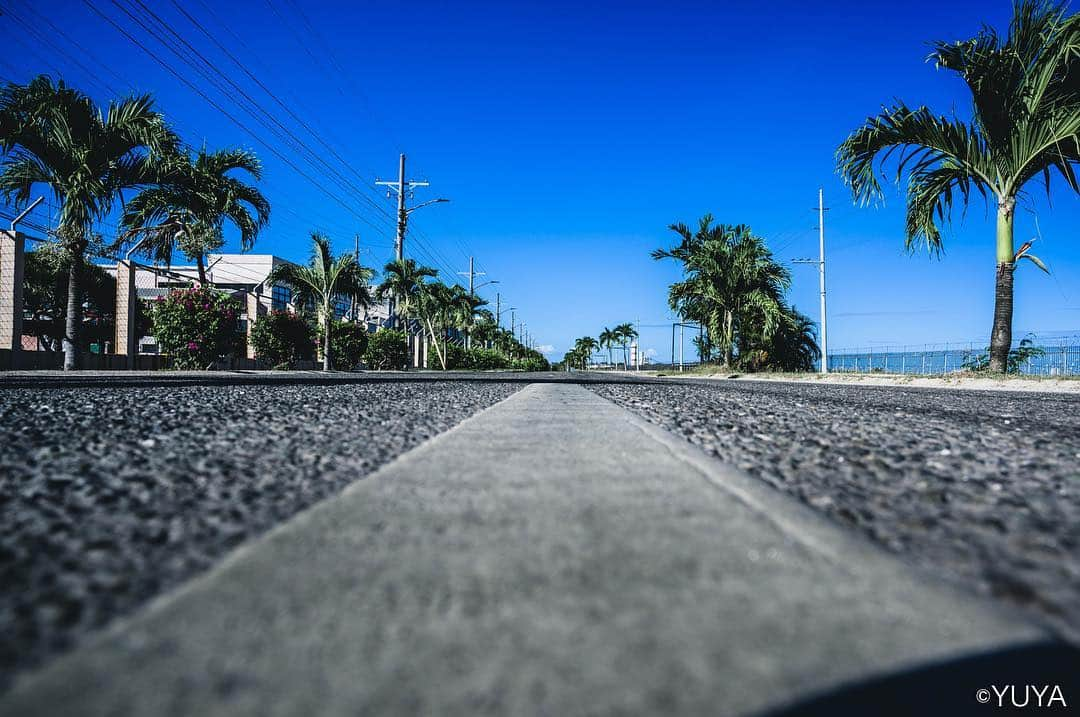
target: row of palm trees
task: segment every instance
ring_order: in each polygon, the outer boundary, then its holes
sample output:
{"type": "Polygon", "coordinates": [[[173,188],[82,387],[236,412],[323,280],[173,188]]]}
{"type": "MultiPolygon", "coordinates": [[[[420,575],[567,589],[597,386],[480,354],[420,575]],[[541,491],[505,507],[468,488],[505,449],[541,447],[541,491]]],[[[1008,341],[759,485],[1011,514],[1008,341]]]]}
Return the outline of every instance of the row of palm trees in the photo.
{"type": "Polygon", "coordinates": [[[111,102],[103,110],[82,92],[42,74],[25,85],[10,83],[0,90],[0,195],[15,206],[28,203],[36,186],[45,185],[60,206],[55,234],[68,266],[68,304],[63,342],[65,370],[76,368],[79,330],[82,323],[81,279],[88,251],[114,251],[127,243],[166,263],[177,248],[197,260],[200,281],[205,283],[205,256],[223,245],[226,222],[239,228],[241,245],[246,251],[269,221],[270,205],[260,191],[232,174],[238,170],[257,180],[262,176],[259,160],[248,151],[233,149],[211,152],[204,148],[192,154],[146,94],[111,102]],[[123,205],[119,236],[106,245],[94,227],[112,212],[118,202],[123,205]]]}
{"type": "Polygon", "coordinates": [[[587,336],[578,338],[572,348],[566,352],[563,361],[566,366],[587,369],[589,365],[591,358],[598,350],[606,348],[608,352],[608,363],[612,366],[616,366],[613,355],[613,349],[620,348],[623,355],[623,367],[629,367],[629,346],[639,335],[632,323],[623,323],[612,328],[604,327],[598,338],[587,336]]]}
{"type": "Polygon", "coordinates": [[[786,302],[785,295],[791,284],[790,272],[773,257],[764,240],[747,225],[714,224],[711,215],[705,215],[694,232],[682,222],[670,226],[680,239],[674,246],[652,251],[654,260],[673,259],[681,264],[683,279],[669,288],[669,306],[684,320],[700,324],[706,332],[697,345],[705,360],[717,359],[723,367],[732,368],[738,365],[746,369],[809,370],[820,355],[813,322],[786,302]]]}
{"type": "Polygon", "coordinates": [[[412,259],[405,258],[385,264],[383,282],[375,290],[380,298],[393,300],[395,318],[405,332],[407,342],[414,336],[423,336],[434,350],[442,368],[449,368],[448,346],[452,344],[466,346],[466,337],[474,344],[478,342],[497,351],[509,360],[519,359],[538,354],[522,345],[510,331],[501,328],[494,314],[485,308],[489,303],[457,284],[446,284],[438,280],[438,270],[420,265],[412,259]]]}
{"type": "MultiPolygon", "coordinates": [[[[250,250],[270,219],[270,203],[257,187],[240,177],[261,180],[261,163],[253,153],[240,149],[190,151],[146,95],[111,102],[103,110],[82,92],[42,74],[25,85],[9,84],[0,90],[0,195],[15,205],[28,203],[36,185],[45,185],[59,204],[60,212],[55,234],[68,266],[68,307],[63,341],[65,370],[76,368],[79,330],[82,323],[82,270],[89,253],[114,251],[126,246],[167,265],[178,250],[195,260],[200,283],[206,283],[206,256],[223,247],[225,226],[237,228],[242,251],[250,250]],[[122,204],[118,238],[107,244],[93,230],[112,211],[122,204]]],[[[442,366],[447,367],[447,344],[455,330],[469,333],[513,359],[530,353],[508,331],[502,331],[485,306],[487,302],[454,285],[434,281],[438,272],[408,259],[387,263],[377,293],[380,298],[394,298],[396,316],[409,335],[417,327],[430,338],[442,366]]],[[[332,255],[329,237],[315,232],[309,265],[285,265],[275,270],[267,282],[291,287],[297,305],[313,307],[324,330],[323,364],[327,370],[331,365],[330,342],[334,303],[343,296],[366,308],[374,301],[370,283],[376,272],[359,264],[351,254],[332,255]]]]}

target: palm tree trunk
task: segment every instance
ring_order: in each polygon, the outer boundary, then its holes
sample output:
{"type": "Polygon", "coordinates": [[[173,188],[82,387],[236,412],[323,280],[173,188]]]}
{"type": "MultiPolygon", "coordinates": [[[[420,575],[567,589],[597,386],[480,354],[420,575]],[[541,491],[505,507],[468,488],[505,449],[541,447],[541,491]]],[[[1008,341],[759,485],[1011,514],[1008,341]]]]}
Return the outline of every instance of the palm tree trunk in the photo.
{"type": "Polygon", "coordinates": [[[331,370],[331,350],[332,310],[329,305],[324,308],[324,325],[323,370],[327,371],[331,370]]]}
{"type": "Polygon", "coordinates": [[[1015,270],[1013,240],[1015,199],[1011,198],[1000,201],[997,218],[997,256],[994,317],[990,345],[990,359],[989,368],[991,372],[1006,373],[1008,366],[1008,358],[1012,341],[1012,330],[1014,275],[1015,270]]]}
{"type": "Polygon", "coordinates": [[[196,260],[199,280],[200,286],[205,286],[207,282],[206,277],[205,263],[203,253],[196,254],[196,260]]]}
{"type": "Polygon", "coordinates": [[[81,255],[76,254],[72,258],[69,268],[66,322],[63,343],[65,371],[77,369],[78,365],[79,330],[82,322],[82,304],[80,294],[80,268],[82,259],[81,255]]]}
{"type": "Polygon", "coordinates": [[[727,311],[724,316],[724,333],[723,337],[724,345],[724,367],[731,369],[733,362],[733,348],[734,344],[733,327],[733,312],[727,311]]]}

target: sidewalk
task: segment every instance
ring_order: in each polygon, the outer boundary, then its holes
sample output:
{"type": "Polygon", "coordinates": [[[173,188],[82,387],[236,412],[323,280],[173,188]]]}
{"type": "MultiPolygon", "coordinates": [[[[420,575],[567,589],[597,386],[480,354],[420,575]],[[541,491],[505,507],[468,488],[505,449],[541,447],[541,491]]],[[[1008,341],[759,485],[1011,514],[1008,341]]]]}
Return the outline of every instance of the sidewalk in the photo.
{"type": "MultiPolygon", "coordinates": [[[[947,587],[932,585],[915,571],[757,481],[731,471],[697,450],[578,385],[536,384],[464,422],[233,554],[215,569],[104,632],[36,674],[25,676],[0,702],[0,714],[38,715],[673,714],[745,714],[776,707],[840,684],[983,651],[1032,645],[1045,637],[1041,630],[947,587]]],[[[967,684],[948,685],[972,700],[967,684]]]]}

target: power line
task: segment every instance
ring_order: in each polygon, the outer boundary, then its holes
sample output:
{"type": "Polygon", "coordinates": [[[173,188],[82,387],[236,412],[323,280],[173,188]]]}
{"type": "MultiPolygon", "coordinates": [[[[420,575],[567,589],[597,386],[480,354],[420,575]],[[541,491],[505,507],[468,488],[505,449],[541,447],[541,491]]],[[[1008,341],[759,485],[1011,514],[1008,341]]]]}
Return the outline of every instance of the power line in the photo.
{"type": "MultiPolygon", "coordinates": [[[[321,165],[342,188],[353,191],[360,199],[391,219],[389,214],[335,168],[278,120],[277,116],[269,112],[230,77],[210,61],[141,0],[134,0],[143,10],[144,14],[176,39],[171,41],[154,33],[155,38],[173,52],[264,127],[277,137],[301,153],[309,163],[321,165]],[[200,62],[242,97],[247,105],[240,101],[201,66],[200,62]],[[183,46],[178,52],[179,43],[183,46]]],[[[112,0],[113,5],[117,6],[137,23],[149,32],[153,31],[119,4],[118,0],[112,0]]]]}
{"type": "MultiPolygon", "coordinates": [[[[252,105],[281,130],[277,131],[257,116],[248,108],[237,102],[244,109],[265,127],[281,139],[306,152],[325,168],[329,170],[333,179],[346,190],[352,190],[357,197],[369,204],[389,218],[392,218],[385,209],[363,194],[361,190],[330,165],[318,154],[309,147],[290,130],[280,123],[275,116],[268,112],[233,81],[219,69],[211,63],[182,37],[178,34],[140,0],[133,0],[140,6],[163,27],[174,36],[206,65],[224,79],[228,84],[239,92],[252,105]]],[[[172,51],[183,59],[219,90],[223,91],[221,86],[203,70],[189,57],[185,58],[183,52],[178,52],[174,44],[164,40],[144,24],[121,7],[128,15],[172,51]]],[[[449,263],[433,245],[428,247],[433,255],[448,269],[449,263]]],[[[305,125],[309,132],[316,136],[319,141],[326,144],[311,128],[305,125]]],[[[113,4],[120,8],[116,0],[112,0],[113,4]]],[[[274,96],[275,101],[281,102],[274,96]]]]}
{"type": "Polygon", "coordinates": [[[301,169],[287,157],[263,139],[189,80],[128,32],[111,18],[94,6],[91,0],[82,0],[86,6],[112,26],[132,43],[138,47],[171,74],[227,118],[261,144],[288,166],[361,221],[378,231],[383,231],[380,227],[356,211],[339,197],[331,192],[318,181],[301,169]]]}

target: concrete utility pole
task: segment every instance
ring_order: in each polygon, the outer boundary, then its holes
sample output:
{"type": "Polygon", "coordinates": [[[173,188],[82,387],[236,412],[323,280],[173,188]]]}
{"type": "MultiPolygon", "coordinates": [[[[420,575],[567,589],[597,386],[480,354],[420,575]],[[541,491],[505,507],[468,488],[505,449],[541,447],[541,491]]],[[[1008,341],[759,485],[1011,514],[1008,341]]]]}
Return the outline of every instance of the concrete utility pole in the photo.
{"type": "Polygon", "coordinates": [[[399,171],[397,180],[376,180],[375,185],[388,187],[387,192],[389,198],[391,191],[397,193],[398,204],[397,233],[395,244],[395,259],[401,261],[404,257],[404,244],[407,227],[408,217],[411,213],[420,208],[435,203],[448,202],[448,199],[440,198],[428,201],[413,207],[406,207],[406,199],[412,197],[414,188],[431,186],[428,181],[406,180],[405,175],[406,154],[402,153],[399,159],[399,171]]]}
{"type": "MultiPolygon", "coordinates": [[[[469,277],[469,295],[474,299],[476,290],[485,286],[501,283],[497,280],[493,280],[485,282],[479,286],[475,285],[475,278],[478,276],[485,276],[487,272],[479,272],[475,271],[474,262],[474,257],[469,256],[469,268],[468,272],[458,272],[459,275],[469,277]]],[[[472,344],[468,330],[466,330],[466,349],[472,344]]]]}
{"type": "Polygon", "coordinates": [[[817,264],[819,268],[820,292],[820,342],[821,354],[820,373],[828,373],[827,330],[825,259],[824,216],[824,212],[828,210],[823,204],[823,189],[819,188],[819,201],[817,209],[819,217],[819,259],[815,261],[811,259],[797,259],[792,262],[796,264],[817,264]]]}
{"type": "Polygon", "coordinates": [[[469,268],[467,272],[458,272],[458,275],[464,276],[468,276],[469,280],[469,296],[475,296],[475,277],[487,275],[485,272],[476,272],[474,268],[474,257],[470,256],[469,259],[469,268]]]}
{"type": "MultiPolygon", "coordinates": [[[[408,216],[416,210],[434,203],[448,202],[448,199],[442,198],[427,201],[410,208],[406,208],[406,195],[411,198],[414,187],[423,187],[430,186],[430,182],[422,181],[405,180],[405,166],[406,156],[403,152],[399,158],[399,172],[397,181],[384,181],[376,180],[375,185],[387,187],[387,197],[393,191],[397,193],[398,205],[397,230],[395,245],[395,259],[401,262],[404,258],[404,244],[407,228],[408,216]]],[[[395,314],[396,299],[392,298],[389,303],[390,319],[392,325],[396,325],[395,314]]]]}
{"type": "MultiPolygon", "coordinates": [[[[353,295],[350,313],[353,322],[358,324],[359,318],[359,306],[356,297],[353,295]]],[[[360,262],[360,256],[359,235],[358,233],[354,235],[355,246],[354,247],[354,260],[358,267],[360,262]]]]}

